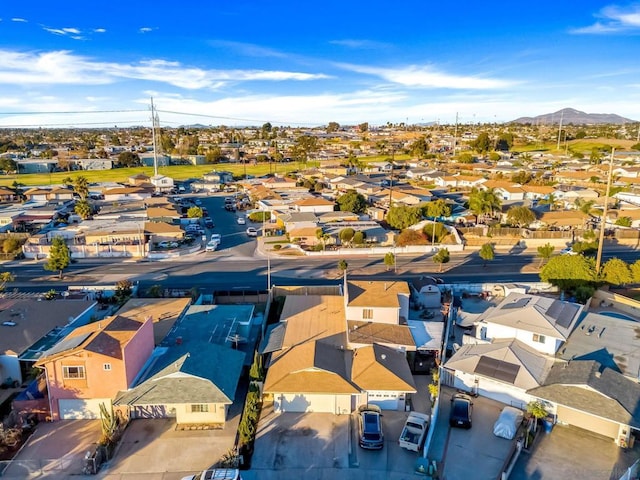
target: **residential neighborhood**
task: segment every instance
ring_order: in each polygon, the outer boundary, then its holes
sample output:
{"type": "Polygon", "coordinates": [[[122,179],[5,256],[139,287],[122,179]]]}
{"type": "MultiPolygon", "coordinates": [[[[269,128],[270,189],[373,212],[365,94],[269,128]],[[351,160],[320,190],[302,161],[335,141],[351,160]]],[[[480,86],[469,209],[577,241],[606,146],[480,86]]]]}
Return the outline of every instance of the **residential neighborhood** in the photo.
{"type": "MultiPolygon", "coordinates": [[[[382,126],[357,125],[299,130],[270,127],[168,131],[175,149],[154,152],[155,133],[144,128],[109,132],[92,132],[92,148],[79,147],[81,137],[22,146],[8,134],[1,154],[6,180],[0,190],[0,234],[3,258],[0,299],[0,409],[3,419],[0,441],[0,476],[8,478],[69,478],[80,475],[125,479],[144,478],[178,479],[210,469],[232,470],[245,479],[276,479],[313,474],[314,478],[567,478],[581,461],[581,478],[632,479],[640,473],[640,358],[638,351],[640,316],[640,191],[637,186],[640,151],[630,125],[616,127],[627,147],[575,142],[563,149],[535,148],[537,143],[553,139],[555,127],[511,126],[382,126]],[[506,407],[520,412],[507,435],[495,433],[506,407]],[[413,445],[405,432],[426,430],[413,445]]],[[[569,125],[566,132],[583,139],[597,127],[569,125]]]]}

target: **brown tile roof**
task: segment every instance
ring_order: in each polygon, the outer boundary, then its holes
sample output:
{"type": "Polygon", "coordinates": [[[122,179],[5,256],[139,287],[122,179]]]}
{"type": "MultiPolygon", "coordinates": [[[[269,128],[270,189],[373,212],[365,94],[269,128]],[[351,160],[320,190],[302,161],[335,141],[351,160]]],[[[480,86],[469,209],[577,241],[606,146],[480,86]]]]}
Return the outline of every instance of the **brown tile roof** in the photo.
{"type": "Polygon", "coordinates": [[[348,281],[348,306],[360,307],[399,307],[398,294],[404,294],[409,295],[409,287],[406,281],[348,281]]]}
{"type": "Polygon", "coordinates": [[[348,329],[347,333],[349,343],[358,344],[372,344],[377,343],[382,344],[403,346],[410,350],[415,350],[415,342],[409,327],[405,325],[388,324],[384,323],[348,320],[347,325],[348,329]]]}
{"type": "Polygon", "coordinates": [[[191,303],[190,298],[134,298],[129,300],[118,310],[118,314],[125,317],[137,319],[143,319],[151,317],[153,321],[154,333],[154,339],[156,346],[164,339],[175,323],[183,314],[187,310],[191,303]]]}
{"type": "Polygon", "coordinates": [[[157,234],[161,234],[165,233],[170,234],[183,233],[182,229],[179,226],[170,224],[163,222],[145,222],[144,227],[145,233],[157,234]]]}
{"type": "Polygon", "coordinates": [[[309,295],[305,296],[291,295],[286,297],[281,316],[281,321],[287,321],[286,333],[283,342],[284,348],[289,347],[312,340],[324,339],[325,343],[330,342],[337,346],[346,345],[346,324],[344,306],[344,297],[336,295],[309,295]]]}
{"type": "Polygon", "coordinates": [[[264,391],[270,392],[351,394],[360,392],[348,379],[347,364],[347,356],[350,356],[350,352],[320,341],[311,341],[295,346],[273,360],[269,368],[265,382],[264,391]]]}
{"type": "Polygon", "coordinates": [[[311,198],[307,198],[294,202],[295,205],[302,206],[319,206],[334,205],[334,202],[325,199],[321,197],[315,197],[311,198]]]}
{"type": "Polygon", "coordinates": [[[154,207],[148,207],[147,210],[147,218],[159,218],[163,217],[172,218],[179,218],[182,216],[174,208],[154,207]]]}
{"type": "Polygon", "coordinates": [[[363,390],[406,392],[415,393],[416,387],[407,361],[404,352],[378,344],[359,348],[354,352],[351,373],[351,380],[363,390]]]}

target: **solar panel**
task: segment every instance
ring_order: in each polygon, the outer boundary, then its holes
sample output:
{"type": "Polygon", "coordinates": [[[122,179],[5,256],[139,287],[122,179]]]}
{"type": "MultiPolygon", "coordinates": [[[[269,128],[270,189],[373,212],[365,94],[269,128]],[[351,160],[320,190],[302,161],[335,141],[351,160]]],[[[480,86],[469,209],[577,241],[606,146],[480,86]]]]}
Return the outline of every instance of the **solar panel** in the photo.
{"type": "Polygon", "coordinates": [[[550,317],[554,319],[556,324],[564,328],[568,328],[572,321],[578,311],[579,307],[573,303],[563,302],[556,300],[552,304],[546,313],[550,317]]]}
{"type": "Polygon", "coordinates": [[[523,297],[513,301],[507,303],[500,308],[505,309],[513,309],[522,308],[526,306],[529,302],[532,299],[529,297],[523,297]]]}
{"type": "Polygon", "coordinates": [[[475,373],[492,378],[513,384],[514,383],[520,368],[520,366],[512,363],[506,362],[489,357],[483,356],[478,362],[475,369],[475,373]]]}
{"type": "Polygon", "coordinates": [[[69,338],[67,337],[45,352],[45,357],[68,350],[75,348],[81,344],[90,336],[95,332],[88,332],[86,333],[69,338]]]}

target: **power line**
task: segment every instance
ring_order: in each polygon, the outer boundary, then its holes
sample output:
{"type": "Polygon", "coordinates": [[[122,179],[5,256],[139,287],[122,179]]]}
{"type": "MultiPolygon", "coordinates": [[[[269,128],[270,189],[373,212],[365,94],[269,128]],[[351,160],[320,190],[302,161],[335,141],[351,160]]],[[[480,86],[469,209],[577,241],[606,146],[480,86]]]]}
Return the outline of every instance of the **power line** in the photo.
{"type": "Polygon", "coordinates": [[[0,112],[0,115],[31,115],[62,114],[82,114],[105,113],[135,113],[146,112],[149,110],[133,110],[121,109],[119,110],[107,110],[73,111],[49,111],[35,112],[31,111],[19,112],[0,112]]]}

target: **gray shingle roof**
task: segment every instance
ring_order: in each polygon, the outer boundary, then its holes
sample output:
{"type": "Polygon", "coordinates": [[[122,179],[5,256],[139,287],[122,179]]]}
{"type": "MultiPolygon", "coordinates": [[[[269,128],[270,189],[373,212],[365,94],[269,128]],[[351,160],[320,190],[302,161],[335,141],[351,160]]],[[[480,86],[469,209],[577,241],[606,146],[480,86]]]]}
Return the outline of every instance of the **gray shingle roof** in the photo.
{"type": "Polygon", "coordinates": [[[543,386],[529,390],[528,393],[543,399],[623,424],[640,428],[640,384],[630,380],[621,374],[609,368],[603,368],[601,364],[593,360],[581,361],[575,360],[566,364],[557,364],[553,366],[543,386]]]}

